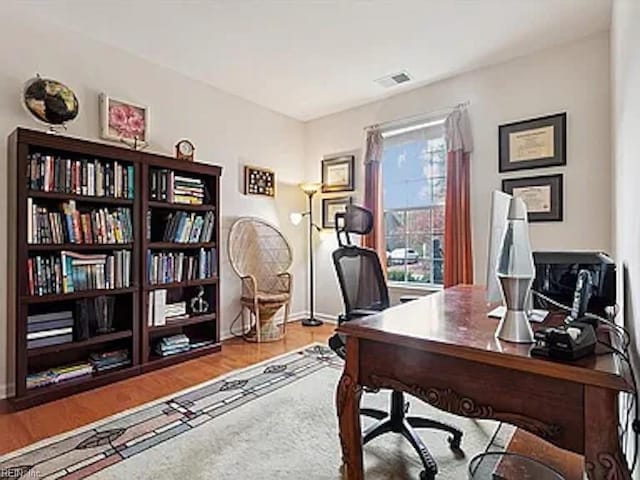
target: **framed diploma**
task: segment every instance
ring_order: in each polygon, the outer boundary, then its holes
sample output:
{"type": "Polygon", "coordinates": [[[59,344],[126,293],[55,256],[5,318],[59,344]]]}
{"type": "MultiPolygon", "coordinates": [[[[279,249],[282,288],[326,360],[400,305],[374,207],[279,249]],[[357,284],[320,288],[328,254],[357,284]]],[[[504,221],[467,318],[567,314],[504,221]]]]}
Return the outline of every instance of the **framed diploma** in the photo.
{"type": "Polygon", "coordinates": [[[352,201],[351,197],[340,197],[336,198],[326,198],[322,200],[322,229],[335,229],[335,217],[336,213],[343,212],[346,210],[347,205],[351,203],[352,201]]]}
{"type": "Polygon", "coordinates": [[[322,159],[322,191],[326,193],[332,192],[354,191],[354,170],[355,156],[351,155],[322,159]]]}
{"type": "Polygon", "coordinates": [[[525,178],[505,179],[502,182],[502,190],[506,193],[522,198],[527,207],[529,222],[563,221],[563,174],[556,175],[542,176],[525,178]]]}
{"type": "Polygon", "coordinates": [[[519,170],[546,167],[566,165],[566,113],[561,113],[548,116],[502,125],[499,128],[499,173],[519,170]]]}

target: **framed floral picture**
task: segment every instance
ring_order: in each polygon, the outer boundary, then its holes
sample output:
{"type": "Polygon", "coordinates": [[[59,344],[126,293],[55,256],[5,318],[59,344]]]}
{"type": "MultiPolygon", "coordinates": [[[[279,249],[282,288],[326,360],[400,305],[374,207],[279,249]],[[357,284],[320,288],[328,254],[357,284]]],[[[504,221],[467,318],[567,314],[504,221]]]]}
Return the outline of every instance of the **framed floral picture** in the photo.
{"type": "Polygon", "coordinates": [[[121,100],[102,94],[100,98],[101,137],[109,140],[120,141],[136,146],[149,144],[149,109],[148,107],[121,100]]]}

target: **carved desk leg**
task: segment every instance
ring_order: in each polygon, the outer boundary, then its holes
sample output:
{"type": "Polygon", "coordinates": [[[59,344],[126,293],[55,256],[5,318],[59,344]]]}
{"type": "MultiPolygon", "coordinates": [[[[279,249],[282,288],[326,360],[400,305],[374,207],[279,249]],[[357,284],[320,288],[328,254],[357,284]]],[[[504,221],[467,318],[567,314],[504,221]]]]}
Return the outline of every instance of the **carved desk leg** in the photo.
{"type": "Polygon", "coordinates": [[[343,373],[337,388],[336,403],[343,459],[343,478],[350,480],[360,480],[364,479],[362,451],[362,438],[360,418],[360,401],[362,390],[358,383],[358,367],[359,363],[358,354],[358,340],[350,337],[347,340],[347,357],[343,373]]]}
{"type": "Polygon", "coordinates": [[[616,391],[595,387],[585,386],[584,397],[585,407],[584,411],[585,419],[585,464],[589,480],[630,480],[631,476],[620,447],[618,436],[618,408],[616,391]]]}

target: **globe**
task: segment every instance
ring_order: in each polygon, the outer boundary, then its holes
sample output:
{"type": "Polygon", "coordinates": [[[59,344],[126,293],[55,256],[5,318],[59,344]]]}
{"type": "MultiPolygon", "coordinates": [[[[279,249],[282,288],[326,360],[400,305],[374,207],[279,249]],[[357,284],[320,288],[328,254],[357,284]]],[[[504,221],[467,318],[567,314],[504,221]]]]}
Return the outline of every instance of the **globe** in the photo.
{"type": "Polygon", "coordinates": [[[37,119],[48,124],[55,125],[61,125],[76,118],[79,112],[79,103],[77,97],[70,88],[58,81],[37,76],[26,83],[23,94],[24,105],[33,116],[37,119]]]}

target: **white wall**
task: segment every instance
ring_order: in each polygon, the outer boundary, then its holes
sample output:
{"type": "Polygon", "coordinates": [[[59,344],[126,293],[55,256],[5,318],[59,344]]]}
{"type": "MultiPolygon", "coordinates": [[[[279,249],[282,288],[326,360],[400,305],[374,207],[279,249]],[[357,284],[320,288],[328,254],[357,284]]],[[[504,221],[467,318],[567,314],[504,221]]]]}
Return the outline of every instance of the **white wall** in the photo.
{"type": "MultiPolygon", "coordinates": [[[[640,3],[629,0],[619,0],[614,2],[611,36],[612,90],[612,141],[614,164],[614,227],[615,257],[618,263],[618,301],[623,307],[622,323],[632,332],[636,373],[640,370],[640,362],[638,362],[638,350],[640,343],[639,311],[640,307],[640,217],[638,211],[640,200],[640,189],[637,182],[640,177],[640,32],[638,28],[640,21],[640,3]]],[[[637,470],[634,478],[640,478],[637,470]]]]}
{"type": "MultiPolygon", "coordinates": [[[[565,174],[565,198],[564,221],[560,223],[539,223],[531,225],[531,240],[535,249],[611,249],[611,183],[609,53],[608,31],[574,43],[549,49],[505,63],[470,72],[407,93],[306,123],[306,144],[307,178],[319,178],[321,157],[334,153],[363,148],[364,126],[421,113],[438,110],[468,100],[475,150],[472,155],[472,230],[476,283],[484,283],[487,245],[490,191],[500,188],[502,178],[522,177],[558,173],[565,174]],[[509,122],[563,111],[568,113],[567,167],[532,170],[498,175],[498,125],[509,122]]],[[[317,250],[319,259],[317,303],[319,312],[336,315],[342,308],[329,255],[336,245],[332,237],[325,235],[318,240],[317,250]]],[[[359,166],[356,178],[356,199],[362,199],[363,175],[361,156],[356,159],[359,166]]]]}
{"type": "MultiPolygon", "coordinates": [[[[195,143],[197,161],[222,165],[221,218],[223,244],[220,249],[221,266],[222,334],[228,336],[230,323],[238,309],[239,283],[228,263],[226,252],[227,230],[233,218],[240,215],[258,215],[279,225],[293,245],[295,289],[291,313],[303,312],[305,303],[306,259],[304,229],[291,226],[288,217],[290,211],[304,208],[305,197],[297,187],[303,176],[303,124],[118,50],[58,29],[49,29],[26,16],[14,15],[5,9],[0,17],[0,138],[4,138],[19,125],[42,129],[20,105],[22,84],[37,73],[60,80],[74,89],[80,100],[80,115],[69,127],[68,134],[90,139],[99,138],[98,93],[103,92],[149,106],[151,113],[151,151],[173,155],[175,141],[187,137],[195,143]],[[244,163],[271,167],[277,172],[277,199],[241,195],[241,170],[244,163]]],[[[6,289],[0,288],[0,358],[0,392],[5,383],[6,289]]],[[[6,192],[7,170],[5,140],[0,150],[0,192],[6,192]]],[[[0,266],[6,266],[6,228],[0,230],[0,266]]],[[[4,196],[0,202],[0,225],[6,225],[6,202],[4,196]]],[[[5,278],[4,267],[0,268],[0,278],[5,278]]]]}

